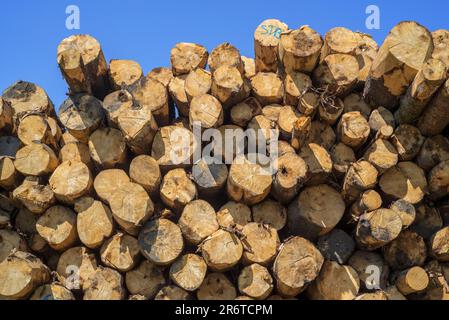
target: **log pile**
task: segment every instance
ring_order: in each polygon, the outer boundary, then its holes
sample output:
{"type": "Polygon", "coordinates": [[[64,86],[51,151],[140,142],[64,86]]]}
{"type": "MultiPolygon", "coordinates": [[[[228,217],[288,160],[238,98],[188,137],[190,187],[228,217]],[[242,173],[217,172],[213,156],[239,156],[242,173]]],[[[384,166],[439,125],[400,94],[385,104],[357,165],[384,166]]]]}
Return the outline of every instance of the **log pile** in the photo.
{"type": "Polygon", "coordinates": [[[87,35],[74,35],[62,41],[57,50],[57,63],[69,87],[67,99],[56,109],[42,87],[20,80],[5,90],[0,99],[0,299],[64,300],[81,299],[87,300],[290,299],[335,300],[449,300],[449,51],[448,30],[429,31],[415,22],[402,22],[394,27],[380,46],[368,35],[337,27],[322,36],[308,26],[293,28],[274,18],[262,22],[254,32],[255,59],[243,57],[235,46],[226,42],[209,51],[195,43],[177,43],[170,52],[170,67],[153,68],[146,76],[137,61],[113,60],[108,64],[98,41],[87,35]],[[237,134],[251,128],[260,134],[255,152],[237,134]],[[251,160],[256,153],[263,153],[275,170],[268,172],[266,163],[251,160]]]}

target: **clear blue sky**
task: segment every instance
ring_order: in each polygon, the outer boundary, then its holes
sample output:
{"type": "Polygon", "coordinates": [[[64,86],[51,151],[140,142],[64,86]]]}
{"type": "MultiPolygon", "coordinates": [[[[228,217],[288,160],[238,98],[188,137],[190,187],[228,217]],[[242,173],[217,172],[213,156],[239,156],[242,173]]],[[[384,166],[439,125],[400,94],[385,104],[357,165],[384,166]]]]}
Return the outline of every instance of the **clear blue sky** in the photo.
{"type": "Polygon", "coordinates": [[[225,0],[209,2],[192,0],[188,1],[173,1],[169,0],[155,1],[132,0],[124,1],[113,0],[105,1],[95,0],[47,1],[3,0],[0,6],[2,14],[0,21],[0,89],[2,91],[16,80],[24,80],[34,82],[46,89],[57,108],[64,99],[67,87],[59,72],[56,62],[56,49],[59,42],[64,38],[74,33],[89,33],[100,41],[107,60],[114,59],[130,59],[138,61],[146,73],[156,66],[168,66],[170,49],[177,42],[194,42],[202,44],[211,50],[218,44],[227,41],[238,47],[243,55],[253,57],[253,32],[260,22],[268,18],[277,18],[285,22],[292,28],[307,24],[322,34],[332,27],[343,26],[371,34],[380,43],[393,25],[402,20],[415,20],[428,27],[431,31],[442,28],[449,29],[449,0],[389,0],[350,0],[346,1],[302,0],[285,1],[281,0],[263,1],[241,0],[225,0]],[[380,9],[381,30],[367,30],[365,26],[365,9],[369,4],[377,5],[380,9]],[[81,30],[67,30],[65,26],[66,15],[65,8],[72,4],[79,6],[81,13],[81,30]]]}

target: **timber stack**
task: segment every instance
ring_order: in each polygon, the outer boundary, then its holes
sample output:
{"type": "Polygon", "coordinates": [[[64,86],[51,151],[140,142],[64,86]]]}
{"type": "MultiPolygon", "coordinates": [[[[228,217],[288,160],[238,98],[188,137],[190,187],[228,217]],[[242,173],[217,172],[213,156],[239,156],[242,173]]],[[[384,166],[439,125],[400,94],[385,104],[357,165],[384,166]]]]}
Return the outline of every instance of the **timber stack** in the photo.
{"type": "Polygon", "coordinates": [[[138,62],[127,60],[107,60],[98,41],[89,35],[74,35],[62,41],[57,50],[57,63],[68,85],[68,97],[57,109],[41,86],[20,80],[5,90],[0,99],[0,299],[65,300],[145,300],[232,299],[393,300],[449,300],[449,30],[430,31],[412,20],[395,25],[380,46],[368,35],[337,26],[322,36],[309,26],[291,27],[273,18],[262,22],[254,32],[254,58],[244,57],[234,45],[224,42],[209,52],[202,44],[176,43],[170,53],[170,67],[158,67],[145,74],[138,62]],[[245,130],[257,130],[257,149],[250,149],[250,141],[237,136],[245,130]],[[262,155],[268,162],[254,161],[253,155],[262,155]]]}

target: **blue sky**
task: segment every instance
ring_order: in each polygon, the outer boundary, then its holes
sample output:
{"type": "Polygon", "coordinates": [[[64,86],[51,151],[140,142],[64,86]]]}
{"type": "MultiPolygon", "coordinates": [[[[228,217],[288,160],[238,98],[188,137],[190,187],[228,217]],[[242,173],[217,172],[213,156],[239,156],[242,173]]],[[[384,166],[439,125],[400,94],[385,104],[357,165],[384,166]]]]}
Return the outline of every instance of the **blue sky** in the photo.
{"type": "Polygon", "coordinates": [[[140,63],[145,73],[158,66],[168,66],[170,50],[176,42],[194,42],[202,44],[211,50],[218,44],[227,41],[238,47],[243,55],[253,57],[253,32],[260,22],[268,18],[277,18],[285,22],[292,28],[307,24],[322,34],[333,27],[340,26],[372,34],[377,41],[381,42],[393,25],[402,20],[415,20],[426,26],[431,31],[442,28],[449,29],[449,0],[407,0],[370,0],[327,1],[321,0],[274,0],[270,1],[234,0],[226,0],[209,2],[192,0],[188,1],[150,1],[136,0],[120,1],[116,0],[102,1],[98,0],[44,1],[6,0],[1,3],[2,18],[0,20],[0,90],[2,91],[18,79],[35,82],[46,90],[57,107],[61,104],[67,91],[67,87],[57,67],[56,60],[56,47],[63,38],[75,33],[85,33],[93,35],[100,41],[107,60],[114,59],[132,59],[140,63]],[[65,10],[67,5],[77,5],[81,12],[81,30],[67,30],[65,26],[66,15],[65,10]],[[367,30],[365,26],[366,15],[365,10],[368,5],[377,5],[380,10],[380,30],[367,30]]]}

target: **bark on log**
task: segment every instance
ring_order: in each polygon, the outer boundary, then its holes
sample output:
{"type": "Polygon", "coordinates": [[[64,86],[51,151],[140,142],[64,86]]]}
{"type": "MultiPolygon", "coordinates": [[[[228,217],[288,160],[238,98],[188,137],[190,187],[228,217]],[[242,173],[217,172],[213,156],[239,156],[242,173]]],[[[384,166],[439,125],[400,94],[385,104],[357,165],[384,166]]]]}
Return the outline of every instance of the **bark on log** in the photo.
{"type": "Polygon", "coordinates": [[[342,230],[340,229],[333,229],[331,232],[319,238],[317,243],[317,247],[320,251],[326,260],[334,261],[344,265],[351,256],[355,249],[355,242],[352,237],[342,230]]]}
{"type": "Polygon", "coordinates": [[[345,143],[340,142],[333,146],[330,152],[331,159],[333,164],[333,173],[337,178],[341,178],[345,176],[352,163],[357,161],[355,154],[353,149],[344,144],[345,143]]]}
{"type": "Polygon", "coordinates": [[[410,268],[414,266],[423,266],[427,257],[427,250],[426,245],[422,237],[411,231],[405,230],[394,240],[383,248],[383,256],[391,268],[398,270],[402,270],[410,268]]]}
{"type": "Polygon", "coordinates": [[[365,119],[369,119],[369,117],[372,111],[371,107],[364,101],[362,96],[360,94],[356,93],[350,93],[350,94],[346,96],[343,100],[344,106],[344,113],[356,111],[359,111],[361,114],[365,119]]]}
{"type": "Polygon", "coordinates": [[[449,161],[443,161],[433,168],[429,173],[428,178],[430,197],[431,199],[436,200],[440,199],[444,197],[449,194],[449,161]]]}
{"type": "Polygon", "coordinates": [[[343,112],[344,108],[343,101],[339,98],[334,99],[332,98],[326,99],[321,96],[319,105],[318,106],[318,110],[319,118],[324,122],[332,126],[337,122],[343,112]]]}
{"type": "Polygon", "coordinates": [[[13,112],[14,112],[11,106],[7,101],[2,98],[0,98],[0,132],[11,134],[14,127],[13,118],[13,112]]]}
{"type": "Polygon", "coordinates": [[[389,279],[389,266],[385,262],[382,256],[375,252],[357,250],[351,257],[348,261],[348,265],[352,267],[357,273],[359,277],[361,285],[366,289],[370,290],[375,289],[382,289],[386,288],[388,277],[389,279]],[[379,271],[377,272],[379,273],[373,274],[373,270],[379,271]]]}
{"type": "Polygon", "coordinates": [[[435,136],[426,138],[416,159],[416,163],[423,169],[427,172],[429,171],[441,162],[449,160],[449,140],[442,135],[435,136]]]}
{"type": "Polygon", "coordinates": [[[243,128],[245,128],[250,121],[256,116],[262,114],[262,109],[258,101],[254,97],[250,97],[244,101],[237,104],[230,109],[230,118],[233,124],[237,125],[243,128]]]}
{"type": "Polygon", "coordinates": [[[404,124],[398,126],[395,130],[390,140],[395,147],[398,152],[399,158],[402,161],[410,161],[415,158],[421,149],[425,139],[421,134],[418,128],[408,124],[404,124]]]}

